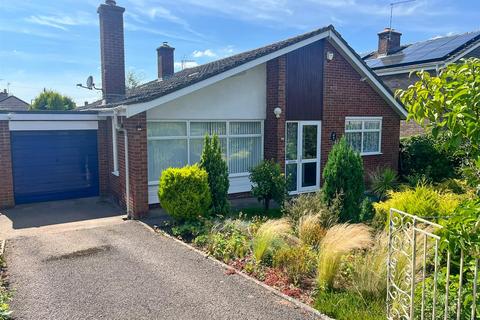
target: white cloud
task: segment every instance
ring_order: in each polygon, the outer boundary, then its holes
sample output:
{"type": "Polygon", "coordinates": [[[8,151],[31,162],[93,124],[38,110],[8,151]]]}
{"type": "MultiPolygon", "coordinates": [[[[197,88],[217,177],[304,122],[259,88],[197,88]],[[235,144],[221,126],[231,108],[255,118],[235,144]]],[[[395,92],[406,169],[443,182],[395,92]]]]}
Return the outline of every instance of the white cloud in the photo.
{"type": "Polygon", "coordinates": [[[217,56],[217,54],[210,49],[207,49],[203,51],[199,50],[195,50],[192,54],[193,57],[195,58],[208,57],[212,58],[217,56]]]}
{"type": "Polygon", "coordinates": [[[76,16],[58,15],[33,15],[24,19],[29,23],[51,27],[62,30],[67,31],[69,26],[88,25],[97,25],[97,19],[89,13],[83,12],[77,12],[76,16]]]}

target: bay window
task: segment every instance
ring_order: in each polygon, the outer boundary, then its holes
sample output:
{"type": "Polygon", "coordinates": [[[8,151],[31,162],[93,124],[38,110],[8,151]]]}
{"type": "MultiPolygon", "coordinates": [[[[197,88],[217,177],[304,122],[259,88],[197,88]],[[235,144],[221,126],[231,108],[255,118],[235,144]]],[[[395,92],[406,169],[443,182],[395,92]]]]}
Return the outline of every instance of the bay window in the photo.
{"type": "Polygon", "coordinates": [[[157,184],[162,171],[170,167],[179,167],[199,162],[203,148],[205,135],[212,135],[216,134],[219,138],[223,155],[227,162],[231,176],[239,176],[248,175],[249,169],[260,163],[263,158],[263,121],[149,121],[147,125],[148,147],[148,171],[149,185],[157,184]]]}
{"type": "Polygon", "coordinates": [[[372,155],[381,153],[381,141],[382,119],[381,117],[347,117],[345,124],[345,136],[347,141],[352,147],[355,150],[362,155],[372,155]]]}

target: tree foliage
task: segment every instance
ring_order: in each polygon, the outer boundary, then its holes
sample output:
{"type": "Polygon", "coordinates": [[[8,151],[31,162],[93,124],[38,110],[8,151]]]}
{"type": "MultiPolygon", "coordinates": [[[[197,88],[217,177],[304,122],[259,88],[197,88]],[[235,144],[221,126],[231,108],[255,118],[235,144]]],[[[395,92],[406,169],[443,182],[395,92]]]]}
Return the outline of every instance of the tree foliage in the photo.
{"type": "Polygon", "coordinates": [[[341,194],[341,199],[340,222],[352,221],[355,222],[359,220],[359,210],[363,197],[365,189],[363,164],[361,156],[349,145],[344,136],[340,141],[334,145],[330,153],[325,167],[323,173],[324,182],[323,187],[323,191],[326,202],[331,205],[336,198],[341,194]]]}
{"type": "Polygon", "coordinates": [[[281,171],[280,165],[272,160],[265,160],[250,171],[250,179],[253,184],[252,189],[252,193],[258,200],[263,202],[265,210],[269,210],[270,202],[271,200],[275,200],[278,204],[282,204],[286,195],[286,182],[284,174],[281,171]]]}
{"type": "Polygon", "coordinates": [[[45,90],[39,94],[34,100],[34,101],[29,109],[34,111],[41,110],[73,110],[76,106],[73,100],[67,96],[64,96],[57,92],[52,90],[45,90]]]}
{"type": "Polygon", "coordinates": [[[220,142],[218,136],[215,134],[212,138],[208,136],[205,137],[203,151],[200,163],[200,167],[208,172],[208,181],[212,197],[212,213],[217,214],[225,214],[229,212],[228,192],[229,186],[228,168],[226,162],[223,158],[220,142]]]}
{"type": "Polygon", "coordinates": [[[441,71],[438,76],[433,76],[424,71],[415,73],[420,79],[406,90],[399,90],[397,93],[409,112],[409,117],[430,130],[435,139],[441,137],[445,148],[456,155],[462,157],[471,181],[478,185],[480,180],[480,58],[469,58],[457,64],[451,64],[441,71]]]}

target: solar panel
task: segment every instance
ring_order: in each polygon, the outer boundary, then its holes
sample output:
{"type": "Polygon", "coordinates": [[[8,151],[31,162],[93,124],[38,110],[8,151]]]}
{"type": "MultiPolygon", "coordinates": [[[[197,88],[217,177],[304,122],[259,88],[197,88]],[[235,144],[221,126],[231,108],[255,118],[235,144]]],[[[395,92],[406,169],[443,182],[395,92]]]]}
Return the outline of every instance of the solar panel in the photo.
{"type": "Polygon", "coordinates": [[[439,38],[422,42],[415,43],[394,54],[379,58],[367,60],[367,64],[372,68],[385,67],[403,64],[416,63],[421,63],[422,61],[437,60],[443,58],[471,40],[480,35],[480,31],[470,33],[439,38]]]}

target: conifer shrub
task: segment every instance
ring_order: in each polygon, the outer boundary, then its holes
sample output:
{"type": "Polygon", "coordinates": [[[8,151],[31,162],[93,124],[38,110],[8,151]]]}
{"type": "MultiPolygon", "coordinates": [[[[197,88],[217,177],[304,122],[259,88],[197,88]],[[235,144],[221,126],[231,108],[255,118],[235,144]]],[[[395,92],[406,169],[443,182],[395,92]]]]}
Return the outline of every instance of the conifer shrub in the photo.
{"type": "Polygon", "coordinates": [[[211,203],[211,196],[208,184],[208,176],[207,172],[196,165],[191,166],[186,166],[182,168],[169,168],[163,171],[160,180],[158,193],[161,206],[176,220],[180,222],[191,221],[196,220],[200,217],[207,216],[211,203]]]}
{"type": "Polygon", "coordinates": [[[230,207],[228,199],[229,180],[228,169],[226,161],[223,159],[221,147],[218,136],[214,135],[213,137],[205,136],[204,145],[200,163],[200,168],[204,169],[208,174],[208,184],[210,189],[212,201],[211,204],[211,211],[215,214],[225,214],[229,212],[230,207]]]}
{"type": "Polygon", "coordinates": [[[341,193],[341,205],[339,221],[344,222],[348,221],[355,222],[359,221],[360,210],[360,206],[365,191],[364,178],[363,162],[360,154],[353,149],[347,142],[344,136],[339,142],[334,145],[330,153],[325,167],[323,173],[324,182],[323,187],[323,192],[324,198],[327,204],[331,205],[336,197],[341,193]]]}

